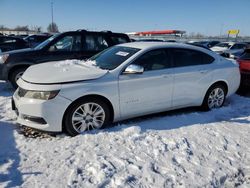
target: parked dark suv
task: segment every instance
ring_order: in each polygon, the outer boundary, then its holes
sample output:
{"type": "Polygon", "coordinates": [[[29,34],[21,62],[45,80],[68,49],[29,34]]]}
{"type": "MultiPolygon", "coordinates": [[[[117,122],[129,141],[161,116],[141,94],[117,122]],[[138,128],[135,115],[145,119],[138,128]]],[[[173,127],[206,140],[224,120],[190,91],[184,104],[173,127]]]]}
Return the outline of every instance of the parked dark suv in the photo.
{"type": "Polygon", "coordinates": [[[45,62],[54,61],[64,60],[69,59],[78,59],[83,60],[89,58],[99,52],[109,47],[117,44],[122,43],[130,42],[129,37],[125,34],[119,33],[115,33],[108,31],[99,32],[95,32],[83,30],[76,31],[72,31],[54,35],[33,49],[26,49],[14,51],[6,53],[2,53],[0,56],[0,80],[9,80],[13,86],[13,87],[17,88],[16,82],[21,76],[26,69],[31,65],[45,62]]]}

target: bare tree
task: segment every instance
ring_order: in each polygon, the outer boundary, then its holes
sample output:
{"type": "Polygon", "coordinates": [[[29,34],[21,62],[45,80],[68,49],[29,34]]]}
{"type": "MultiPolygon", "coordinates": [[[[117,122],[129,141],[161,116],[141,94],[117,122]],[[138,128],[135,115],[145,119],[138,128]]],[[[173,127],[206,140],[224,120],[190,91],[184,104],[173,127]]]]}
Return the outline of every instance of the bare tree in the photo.
{"type": "Polygon", "coordinates": [[[33,30],[38,33],[41,33],[42,31],[42,27],[40,26],[33,26],[32,25],[31,30],[33,30]]]}
{"type": "Polygon", "coordinates": [[[16,31],[29,31],[29,29],[28,25],[24,26],[18,26],[13,29],[16,31]]]}

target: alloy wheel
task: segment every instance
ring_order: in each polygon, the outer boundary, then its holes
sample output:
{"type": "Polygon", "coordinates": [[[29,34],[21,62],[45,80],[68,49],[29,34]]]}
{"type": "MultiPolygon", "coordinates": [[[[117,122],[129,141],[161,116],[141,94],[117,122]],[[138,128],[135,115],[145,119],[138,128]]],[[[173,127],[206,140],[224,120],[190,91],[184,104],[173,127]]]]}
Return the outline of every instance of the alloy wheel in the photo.
{"type": "Polygon", "coordinates": [[[104,123],[105,119],[105,112],[103,108],[98,104],[91,102],[87,103],[85,103],[79,106],[74,112],[72,116],[72,124],[74,129],[79,133],[83,132],[87,130],[94,129],[98,129],[102,127],[104,123]]]}
{"type": "Polygon", "coordinates": [[[209,95],[208,100],[208,105],[209,109],[218,108],[222,106],[224,102],[225,98],[225,94],[223,89],[218,87],[219,88],[214,88],[209,95]]]}

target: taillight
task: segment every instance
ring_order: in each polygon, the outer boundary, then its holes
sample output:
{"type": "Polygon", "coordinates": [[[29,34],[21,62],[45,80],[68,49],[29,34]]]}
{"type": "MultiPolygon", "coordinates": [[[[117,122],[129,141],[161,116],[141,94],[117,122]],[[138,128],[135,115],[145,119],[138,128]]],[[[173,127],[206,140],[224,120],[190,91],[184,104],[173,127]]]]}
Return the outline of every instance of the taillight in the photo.
{"type": "Polygon", "coordinates": [[[238,59],[237,61],[239,65],[241,73],[242,72],[249,72],[250,70],[250,60],[246,60],[238,59]]]}

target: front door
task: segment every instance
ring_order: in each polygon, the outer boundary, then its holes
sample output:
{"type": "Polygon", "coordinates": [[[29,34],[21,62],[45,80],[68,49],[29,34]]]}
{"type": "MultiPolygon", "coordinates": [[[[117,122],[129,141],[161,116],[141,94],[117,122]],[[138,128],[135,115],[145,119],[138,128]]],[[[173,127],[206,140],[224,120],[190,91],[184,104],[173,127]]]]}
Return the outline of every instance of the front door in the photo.
{"type": "Polygon", "coordinates": [[[159,50],[153,50],[146,53],[133,62],[132,64],[136,64],[144,67],[144,72],[141,74],[124,74],[122,73],[119,77],[120,108],[122,118],[127,118],[140,115],[166,110],[172,106],[172,100],[173,78],[173,74],[169,59],[166,50],[161,49],[159,50]]]}

